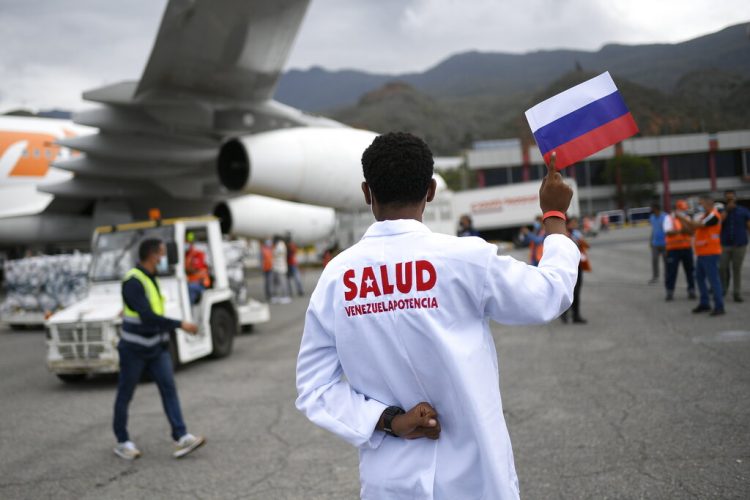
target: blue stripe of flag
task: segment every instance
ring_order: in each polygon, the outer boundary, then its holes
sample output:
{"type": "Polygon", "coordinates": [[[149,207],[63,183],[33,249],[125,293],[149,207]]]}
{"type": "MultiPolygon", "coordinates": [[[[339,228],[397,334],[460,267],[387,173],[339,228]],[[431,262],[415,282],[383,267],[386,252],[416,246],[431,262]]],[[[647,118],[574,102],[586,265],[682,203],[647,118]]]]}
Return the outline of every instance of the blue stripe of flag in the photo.
{"type": "Polygon", "coordinates": [[[593,130],[629,112],[619,92],[618,90],[608,95],[555,120],[540,128],[533,134],[542,155],[553,149],[593,130]]]}

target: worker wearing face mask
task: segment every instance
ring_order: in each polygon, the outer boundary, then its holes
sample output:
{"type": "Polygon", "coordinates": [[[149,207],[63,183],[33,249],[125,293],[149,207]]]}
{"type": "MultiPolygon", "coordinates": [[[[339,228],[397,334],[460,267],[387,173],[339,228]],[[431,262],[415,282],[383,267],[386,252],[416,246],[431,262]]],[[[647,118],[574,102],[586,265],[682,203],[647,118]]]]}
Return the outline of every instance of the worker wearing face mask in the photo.
{"type": "Polygon", "coordinates": [[[122,286],[123,308],[123,323],[118,348],[120,368],[114,411],[113,429],[118,441],[113,453],[127,460],[138,458],[141,454],[127,432],[128,408],[137,384],[140,380],[144,371],[148,372],[157,384],[175,445],[173,456],[179,458],[189,453],[205,443],[205,438],[188,433],[183,419],[173,374],[173,369],[168,347],[170,332],[179,328],[190,334],[197,334],[198,328],[196,324],[165,317],[165,302],[156,275],[169,273],[169,266],[164,243],[158,239],[146,239],[139,246],[139,263],[125,275],[122,286]]]}

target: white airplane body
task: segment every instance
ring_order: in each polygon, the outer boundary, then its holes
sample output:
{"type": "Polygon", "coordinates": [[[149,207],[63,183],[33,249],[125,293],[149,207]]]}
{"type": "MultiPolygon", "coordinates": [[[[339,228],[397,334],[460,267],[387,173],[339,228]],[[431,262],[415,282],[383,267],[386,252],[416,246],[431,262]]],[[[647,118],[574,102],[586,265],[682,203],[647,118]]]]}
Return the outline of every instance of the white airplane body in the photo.
{"type": "Polygon", "coordinates": [[[72,178],[73,174],[51,166],[52,161],[70,159],[76,153],[67,148],[58,146],[55,141],[69,137],[96,133],[95,129],[78,125],[69,120],[30,117],[0,116],[0,187],[16,186],[29,184],[40,185],[66,181],[72,178]]]}
{"type": "MultiPolygon", "coordinates": [[[[70,120],[30,117],[0,116],[0,244],[10,244],[87,241],[90,237],[93,226],[98,224],[93,217],[45,212],[55,197],[37,188],[73,180],[75,173],[52,166],[53,162],[71,160],[81,156],[78,152],[57,144],[58,140],[95,134],[97,129],[76,124],[70,120]]],[[[258,195],[243,195],[216,206],[216,210],[234,225],[233,233],[242,236],[262,238],[278,233],[291,232],[299,243],[311,243],[329,236],[335,224],[335,212],[329,208],[289,202],[258,195]],[[242,217],[242,213],[250,213],[251,217],[242,217]]]]}
{"type": "MultiPolygon", "coordinates": [[[[23,162],[24,137],[3,151],[1,189],[19,189],[0,204],[0,243],[23,239],[54,242],[73,235],[75,229],[147,218],[149,210],[158,207],[165,218],[215,211],[222,219],[224,231],[233,232],[240,228],[246,236],[266,237],[270,228],[291,232],[298,241],[303,233],[310,240],[323,238],[334,230],[334,209],[357,210],[365,207],[361,191],[361,154],[377,134],[306,113],[272,100],[276,85],[310,0],[169,0],[145,71],[138,82],[124,82],[85,92],[83,98],[99,104],[98,108],[74,114],[72,122],[33,119],[25,134],[47,134],[59,148],[50,152],[52,163],[42,175],[19,176],[19,164],[23,162]],[[63,230],[54,230],[54,223],[63,225],[63,230]],[[246,195],[271,197],[250,199],[246,195]]],[[[21,118],[11,118],[16,124],[7,126],[2,118],[0,129],[20,132],[21,118]]],[[[44,170],[37,164],[33,172],[44,170]]]]}

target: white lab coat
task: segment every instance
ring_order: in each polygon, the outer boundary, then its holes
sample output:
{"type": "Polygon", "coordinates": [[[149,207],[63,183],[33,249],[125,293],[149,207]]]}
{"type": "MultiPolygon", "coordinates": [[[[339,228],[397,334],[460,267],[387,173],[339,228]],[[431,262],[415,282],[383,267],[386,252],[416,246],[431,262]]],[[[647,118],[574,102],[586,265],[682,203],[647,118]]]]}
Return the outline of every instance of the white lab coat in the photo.
{"type": "MultiPolygon", "coordinates": [[[[361,497],[369,499],[516,499],[519,495],[511,445],[502,411],[497,357],[487,318],[509,325],[549,322],[571,305],[580,256],[577,246],[563,234],[546,237],[543,258],[536,268],[506,256],[497,257],[495,246],[475,237],[461,238],[435,233],[416,220],[379,221],[371,226],[361,241],[332,260],[325,269],[310,300],[297,366],[298,408],[314,423],[345,439],[360,450],[361,497]],[[407,410],[423,400],[435,406],[443,429],[438,440],[404,440],[373,431],[384,408],[394,404],[407,410]],[[421,263],[421,280],[414,276],[408,291],[405,278],[400,279],[403,291],[398,291],[396,263],[427,261],[432,265],[421,263]]],[[[406,270],[418,266],[402,264],[398,269],[404,277],[406,270]]]]}

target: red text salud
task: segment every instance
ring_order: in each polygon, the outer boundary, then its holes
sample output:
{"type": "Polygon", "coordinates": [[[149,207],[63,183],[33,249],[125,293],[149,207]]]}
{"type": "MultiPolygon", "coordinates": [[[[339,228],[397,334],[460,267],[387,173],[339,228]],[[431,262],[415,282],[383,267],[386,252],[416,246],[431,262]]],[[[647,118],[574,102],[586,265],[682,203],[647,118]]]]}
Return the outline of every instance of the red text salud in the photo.
{"type": "Polygon", "coordinates": [[[415,290],[419,292],[427,291],[433,288],[437,281],[437,274],[433,265],[428,260],[417,260],[417,261],[397,263],[391,266],[391,275],[387,264],[376,267],[368,266],[363,268],[360,275],[353,269],[349,269],[344,273],[343,282],[346,289],[344,297],[347,302],[357,298],[366,298],[371,294],[375,297],[393,294],[396,290],[403,294],[407,294],[415,290]]]}

